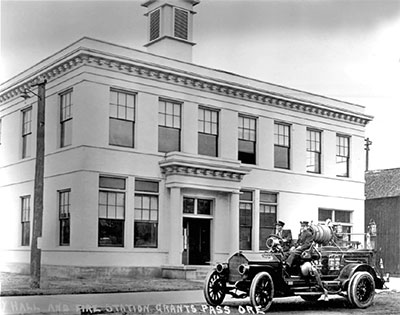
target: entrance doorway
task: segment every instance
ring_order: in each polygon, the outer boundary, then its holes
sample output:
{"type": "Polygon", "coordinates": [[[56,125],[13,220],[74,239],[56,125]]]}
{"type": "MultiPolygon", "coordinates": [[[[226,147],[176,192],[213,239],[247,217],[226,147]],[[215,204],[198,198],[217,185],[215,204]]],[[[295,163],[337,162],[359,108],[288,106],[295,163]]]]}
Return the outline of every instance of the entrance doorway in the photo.
{"type": "Polygon", "coordinates": [[[190,265],[202,265],[209,264],[210,260],[210,219],[188,218],[183,218],[183,227],[184,249],[182,257],[183,264],[190,265]]]}

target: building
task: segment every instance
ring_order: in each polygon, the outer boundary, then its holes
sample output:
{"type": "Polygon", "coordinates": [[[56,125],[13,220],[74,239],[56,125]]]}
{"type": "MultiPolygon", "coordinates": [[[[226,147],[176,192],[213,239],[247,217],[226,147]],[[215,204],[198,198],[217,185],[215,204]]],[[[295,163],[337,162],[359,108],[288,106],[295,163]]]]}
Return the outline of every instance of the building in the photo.
{"type": "MultiPolygon", "coordinates": [[[[274,231],[275,220],[283,220],[296,237],[300,220],[323,222],[328,218],[343,225],[344,232],[364,233],[364,128],[372,118],[364,113],[365,107],[197,65],[191,62],[194,6],[199,2],[192,0],[167,1],[150,0],[143,4],[147,9],[149,41],[146,52],[88,38],[81,39],[1,85],[0,96],[1,141],[0,182],[2,217],[1,238],[5,269],[27,266],[29,262],[33,200],[37,98],[22,99],[21,94],[41,77],[46,79],[46,135],[43,234],[40,244],[42,251],[42,264],[46,266],[62,266],[63,272],[75,268],[110,268],[115,271],[136,268],[157,271],[162,266],[202,265],[224,260],[237,249],[255,251],[265,249],[265,238],[274,231]]],[[[363,236],[353,236],[354,240],[363,240],[363,236]]]]}
{"type": "Polygon", "coordinates": [[[392,274],[400,274],[400,184],[400,167],[393,169],[375,170],[366,172],[366,190],[365,213],[366,225],[372,219],[376,224],[376,243],[375,247],[380,256],[383,258],[385,270],[392,274]]]}

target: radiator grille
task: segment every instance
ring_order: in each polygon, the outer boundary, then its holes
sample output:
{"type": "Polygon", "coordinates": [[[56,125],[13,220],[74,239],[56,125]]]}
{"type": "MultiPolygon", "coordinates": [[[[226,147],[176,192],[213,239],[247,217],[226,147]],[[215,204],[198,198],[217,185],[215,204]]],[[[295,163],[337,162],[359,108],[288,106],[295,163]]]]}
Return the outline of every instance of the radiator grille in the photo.
{"type": "Polygon", "coordinates": [[[237,255],[232,256],[228,262],[229,266],[229,282],[235,282],[242,279],[242,275],[240,275],[238,271],[238,267],[242,264],[247,264],[247,259],[241,255],[239,254],[235,254],[237,255]]]}

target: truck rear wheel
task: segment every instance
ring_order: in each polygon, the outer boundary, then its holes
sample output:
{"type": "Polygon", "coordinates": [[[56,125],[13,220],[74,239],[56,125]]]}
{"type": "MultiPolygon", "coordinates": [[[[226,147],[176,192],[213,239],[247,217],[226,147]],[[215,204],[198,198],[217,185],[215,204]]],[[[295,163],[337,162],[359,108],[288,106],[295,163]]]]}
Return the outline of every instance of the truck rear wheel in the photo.
{"type": "Polygon", "coordinates": [[[370,273],[366,272],[356,272],[350,280],[347,292],[348,299],[351,305],[358,308],[366,308],[370,306],[373,302],[374,297],[375,293],[375,284],[374,279],[370,273]]]}
{"type": "Polygon", "coordinates": [[[274,294],[274,284],[271,275],[267,272],[259,272],[254,278],[251,284],[250,291],[249,296],[250,294],[250,299],[251,303],[256,310],[266,312],[271,306],[274,294]]]}

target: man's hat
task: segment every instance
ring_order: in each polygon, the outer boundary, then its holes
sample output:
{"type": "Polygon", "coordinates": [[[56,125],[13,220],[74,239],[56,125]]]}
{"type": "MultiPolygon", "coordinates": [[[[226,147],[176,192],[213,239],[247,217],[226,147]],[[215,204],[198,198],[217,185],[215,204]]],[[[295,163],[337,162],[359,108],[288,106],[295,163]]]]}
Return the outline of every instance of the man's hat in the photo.
{"type": "Polygon", "coordinates": [[[310,223],[307,221],[300,221],[300,224],[303,225],[307,225],[310,223]]]}
{"type": "Polygon", "coordinates": [[[279,221],[274,224],[277,225],[278,225],[283,227],[285,224],[283,221],[279,221]]]}

